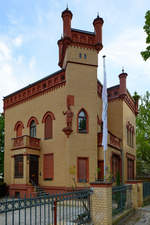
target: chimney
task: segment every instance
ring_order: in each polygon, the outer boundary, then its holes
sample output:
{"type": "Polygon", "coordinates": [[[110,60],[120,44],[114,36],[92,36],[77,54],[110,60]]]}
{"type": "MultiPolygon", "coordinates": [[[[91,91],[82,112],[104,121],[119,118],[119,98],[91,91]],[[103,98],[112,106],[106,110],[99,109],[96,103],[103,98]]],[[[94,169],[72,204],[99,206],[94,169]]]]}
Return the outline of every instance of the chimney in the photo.
{"type": "Polygon", "coordinates": [[[65,11],[62,12],[63,26],[63,36],[64,38],[67,37],[71,39],[71,25],[72,13],[68,8],[68,6],[65,11]]]}
{"type": "Polygon", "coordinates": [[[102,26],[104,22],[102,18],[99,17],[99,15],[97,15],[97,19],[96,17],[93,22],[94,28],[96,35],[96,44],[98,44],[102,45],[102,26]]]}
{"type": "Polygon", "coordinates": [[[120,95],[126,94],[127,93],[126,84],[126,77],[129,75],[123,71],[125,70],[122,70],[122,72],[119,76],[120,82],[120,88],[119,92],[120,90],[120,95]]]}

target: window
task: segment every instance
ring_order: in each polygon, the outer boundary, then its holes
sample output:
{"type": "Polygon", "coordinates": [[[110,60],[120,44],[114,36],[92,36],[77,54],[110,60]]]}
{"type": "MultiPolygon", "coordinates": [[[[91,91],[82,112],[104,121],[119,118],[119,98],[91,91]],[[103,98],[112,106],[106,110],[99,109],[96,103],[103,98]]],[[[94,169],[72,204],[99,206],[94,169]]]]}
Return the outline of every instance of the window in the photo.
{"type": "Polygon", "coordinates": [[[30,136],[32,137],[36,137],[36,124],[34,120],[32,120],[30,124],[30,136]]]}
{"type": "Polygon", "coordinates": [[[16,132],[16,137],[18,137],[22,136],[22,131],[24,127],[23,123],[20,121],[18,121],[15,125],[14,129],[16,132]]]}
{"type": "Polygon", "coordinates": [[[84,59],[87,59],[87,56],[88,55],[84,54],[84,59]]]}
{"type": "Polygon", "coordinates": [[[48,139],[52,138],[52,120],[50,116],[51,115],[48,115],[45,120],[45,139],[48,139]]]}
{"type": "Polygon", "coordinates": [[[22,136],[22,125],[20,123],[17,127],[16,132],[16,137],[18,137],[22,136]]]}
{"type": "Polygon", "coordinates": [[[53,154],[45,154],[43,160],[43,176],[45,180],[52,180],[54,176],[54,163],[53,154]]]}
{"type": "Polygon", "coordinates": [[[117,176],[118,172],[121,178],[121,160],[119,155],[115,154],[113,154],[112,157],[112,173],[114,181],[116,181],[117,176]]]}
{"type": "Polygon", "coordinates": [[[82,182],[83,183],[88,182],[89,177],[88,176],[88,172],[89,174],[88,169],[88,158],[78,158],[77,161],[78,159],[77,164],[77,171],[78,169],[77,173],[78,177],[77,178],[78,182],[82,182]]]}
{"type": "Polygon", "coordinates": [[[83,54],[79,53],[79,58],[82,58],[82,55],[83,54]]]}
{"type": "Polygon", "coordinates": [[[98,160],[98,180],[103,180],[104,178],[104,161],[102,160],[98,160]]]}
{"type": "Polygon", "coordinates": [[[14,167],[15,175],[14,173],[15,178],[23,178],[23,155],[16,155],[14,158],[14,167]]]}
{"type": "Polygon", "coordinates": [[[55,120],[55,117],[53,113],[49,111],[45,113],[42,120],[42,123],[44,123],[44,137],[45,139],[49,139],[53,137],[53,120],[55,120]]]}
{"type": "Polygon", "coordinates": [[[129,158],[127,158],[127,164],[128,176],[128,180],[134,180],[134,160],[129,158]]]}
{"type": "Polygon", "coordinates": [[[133,147],[134,147],[134,126],[131,125],[129,121],[126,128],[127,130],[127,142],[128,146],[133,147]]]}
{"type": "Polygon", "coordinates": [[[81,110],[78,115],[78,132],[81,133],[87,133],[87,115],[84,110],[81,110]]]}

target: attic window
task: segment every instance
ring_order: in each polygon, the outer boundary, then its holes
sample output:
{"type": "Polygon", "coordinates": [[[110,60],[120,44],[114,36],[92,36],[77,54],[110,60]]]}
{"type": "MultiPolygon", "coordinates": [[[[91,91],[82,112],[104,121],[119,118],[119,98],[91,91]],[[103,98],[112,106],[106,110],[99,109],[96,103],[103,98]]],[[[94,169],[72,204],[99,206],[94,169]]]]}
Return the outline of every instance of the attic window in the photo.
{"type": "Polygon", "coordinates": [[[82,55],[83,54],[79,53],[79,58],[82,58],[82,55]]]}
{"type": "Polygon", "coordinates": [[[46,83],[44,83],[43,86],[43,88],[46,88],[46,83]]]}
{"type": "Polygon", "coordinates": [[[61,77],[61,80],[65,80],[65,76],[63,74],[61,77]]]}
{"type": "Polygon", "coordinates": [[[87,56],[88,55],[84,54],[84,59],[87,59],[87,56]]]}

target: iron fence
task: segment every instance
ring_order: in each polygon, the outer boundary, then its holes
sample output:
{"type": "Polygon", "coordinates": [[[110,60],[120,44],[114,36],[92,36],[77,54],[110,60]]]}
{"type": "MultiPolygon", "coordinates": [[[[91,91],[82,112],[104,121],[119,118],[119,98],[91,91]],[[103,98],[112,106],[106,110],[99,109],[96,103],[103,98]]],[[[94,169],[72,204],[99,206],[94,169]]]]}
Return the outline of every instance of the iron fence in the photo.
{"type": "Polygon", "coordinates": [[[0,225],[55,225],[59,224],[67,225],[65,224],[71,225],[76,224],[80,225],[81,224],[86,224],[91,221],[90,212],[90,196],[91,190],[87,189],[83,190],[66,193],[61,194],[49,195],[40,196],[35,198],[29,197],[31,198],[17,199],[10,199],[12,200],[6,199],[0,202],[0,225]]]}
{"type": "Polygon", "coordinates": [[[150,182],[143,182],[143,196],[144,200],[145,198],[150,197],[150,182]]]}
{"type": "Polygon", "coordinates": [[[131,191],[132,187],[131,185],[124,185],[122,186],[116,186],[112,188],[112,215],[114,216],[119,213],[123,212],[126,209],[128,209],[132,207],[131,191]]]}

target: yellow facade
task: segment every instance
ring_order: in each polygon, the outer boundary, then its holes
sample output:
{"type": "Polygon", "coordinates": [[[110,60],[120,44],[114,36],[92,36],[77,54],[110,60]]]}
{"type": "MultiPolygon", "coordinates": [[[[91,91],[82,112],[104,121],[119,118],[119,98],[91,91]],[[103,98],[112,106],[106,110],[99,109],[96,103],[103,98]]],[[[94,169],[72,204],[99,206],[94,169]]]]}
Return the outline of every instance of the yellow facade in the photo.
{"type": "MultiPolygon", "coordinates": [[[[97,178],[97,174],[98,160],[103,160],[103,149],[97,137],[102,131],[101,123],[102,103],[102,98],[97,89],[98,84],[97,77],[98,53],[101,47],[97,48],[98,44],[89,41],[90,44],[84,44],[80,37],[76,45],[75,41],[63,43],[64,47],[61,53],[60,59],[63,70],[61,70],[65,75],[65,81],[62,86],[58,82],[50,88],[44,89],[48,82],[47,80],[52,78],[50,76],[27,87],[11,95],[4,98],[5,120],[5,181],[10,187],[10,194],[12,195],[23,190],[26,192],[32,185],[29,178],[29,155],[34,155],[38,156],[38,185],[47,191],[66,190],[72,187],[76,183],[77,187],[83,187],[87,186],[97,178]],[[38,123],[36,127],[36,138],[40,138],[40,148],[36,149],[29,146],[25,146],[14,149],[12,138],[16,138],[16,130],[14,130],[15,124],[19,121],[23,122],[22,136],[26,135],[30,136],[30,127],[27,126],[28,122],[31,117],[36,117],[38,123]],[[63,130],[66,126],[66,117],[63,113],[67,108],[66,100],[69,95],[74,96],[74,103],[70,106],[73,113],[72,124],[72,131],[68,136],[63,130]],[[43,170],[44,172],[44,154],[53,153],[54,161],[54,174],[53,179],[49,180],[44,179],[43,170]],[[50,111],[54,114],[53,125],[53,138],[45,140],[44,133],[44,124],[42,120],[45,113],[50,111]],[[87,182],[78,182],[78,158],[88,158],[87,175],[88,177],[87,182]],[[87,118],[88,128],[86,133],[79,133],[78,128],[78,113],[83,108],[87,113],[87,118]],[[14,178],[15,163],[14,159],[16,155],[23,155],[23,178],[14,178]],[[42,85],[43,90],[34,95],[27,97],[30,87],[34,92],[39,83],[43,81],[42,85]],[[14,103],[20,93],[24,97],[18,102],[14,103]]],[[[127,144],[127,123],[130,122],[135,129],[135,120],[134,103],[132,99],[127,93],[123,96],[120,88],[116,98],[108,97],[109,102],[108,107],[108,128],[109,132],[108,139],[108,150],[106,153],[107,177],[111,177],[113,172],[112,163],[112,155],[119,155],[121,161],[120,168],[123,167],[122,174],[123,180],[127,182],[127,153],[135,157],[135,134],[134,137],[134,147],[130,148],[127,144]],[[130,99],[132,110],[125,98],[130,99]]],[[[95,40],[95,32],[87,34],[85,31],[71,31],[77,33],[78,37],[85,36],[89,40],[95,40]]],[[[65,41],[65,34],[64,39],[59,41],[65,41]]],[[[72,33],[72,39],[74,37],[72,33]]]]}

